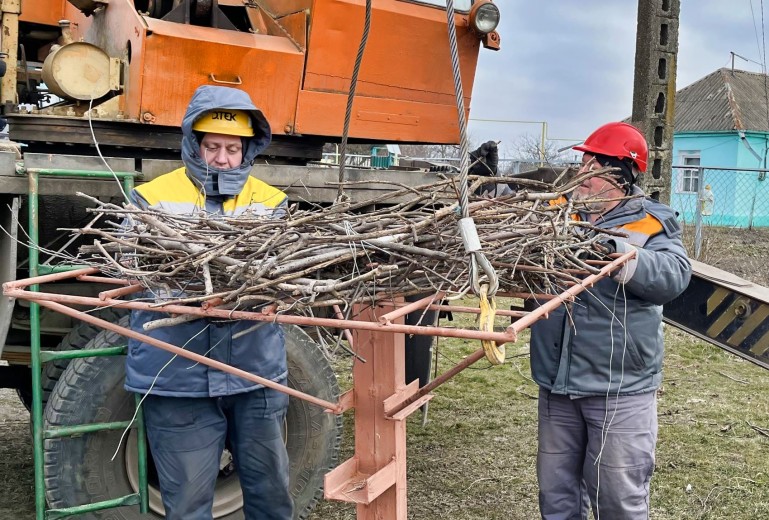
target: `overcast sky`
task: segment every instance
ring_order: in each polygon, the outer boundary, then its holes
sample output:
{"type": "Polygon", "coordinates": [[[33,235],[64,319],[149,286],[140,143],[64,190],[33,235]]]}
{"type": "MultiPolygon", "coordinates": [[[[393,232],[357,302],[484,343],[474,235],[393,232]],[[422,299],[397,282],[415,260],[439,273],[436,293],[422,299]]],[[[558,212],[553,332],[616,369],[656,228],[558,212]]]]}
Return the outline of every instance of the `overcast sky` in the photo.
{"type": "MultiPolygon", "coordinates": [[[[538,124],[476,122],[474,118],[547,122],[548,138],[565,140],[555,142],[559,147],[584,139],[593,129],[606,122],[625,118],[631,114],[637,16],[637,0],[549,0],[542,2],[527,0],[495,0],[501,11],[502,21],[498,30],[502,39],[502,50],[495,52],[482,49],[471,106],[470,134],[473,141],[501,140],[502,155],[511,156],[510,150],[522,133],[539,137],[542,126],[538,124]]],[[[763,47],[761,12],[762,0],[681,0],[677,85],[680,89],[722,67],[731,67],[730,50],[755,62],[762,62],[763,47]]],[[[735,68],[757,72],[761,72],[761,65],[736,58],[735,68]]],[[[764,10],[766,40],[769,45],[769,0],[764,10]]]]}

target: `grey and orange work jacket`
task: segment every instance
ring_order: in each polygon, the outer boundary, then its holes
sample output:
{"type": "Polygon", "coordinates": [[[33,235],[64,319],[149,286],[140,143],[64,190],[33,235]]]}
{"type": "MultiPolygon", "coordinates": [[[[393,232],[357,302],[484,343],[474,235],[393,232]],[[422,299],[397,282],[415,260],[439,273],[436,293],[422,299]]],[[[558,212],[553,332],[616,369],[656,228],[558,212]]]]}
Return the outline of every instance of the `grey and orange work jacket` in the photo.
{"type": "Polygon", "coordinates": [[[632,194],[637,197],[625,201],[602,216],[595,224],[599,228],[619,231],[629,236],[625,239],[613,237],[619,253],[637,249],[636,257],[611,278],[605,278],[581,294],[573,304],[561,306],[531,327],[531,365],[533,378],[542,387],[554,393],[574,396],[629,395],[655,391],[661,383],[663,354],[662,305],[675,298],[687,287],[691,274],[691,266],[681,239],[681,229],[672,208],[644,196],[640,188],[634,187],[632,194]]]}

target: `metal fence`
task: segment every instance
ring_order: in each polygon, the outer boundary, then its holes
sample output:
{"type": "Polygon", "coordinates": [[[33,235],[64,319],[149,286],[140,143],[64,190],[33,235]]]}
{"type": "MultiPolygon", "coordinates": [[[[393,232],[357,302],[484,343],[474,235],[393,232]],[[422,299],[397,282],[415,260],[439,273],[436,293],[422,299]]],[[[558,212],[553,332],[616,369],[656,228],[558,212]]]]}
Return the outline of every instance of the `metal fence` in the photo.
{"type": "MultiPolygon", "coordinates": [[[[500,175],[506,174],[510,175],[537,168],[537,164],[512,158],[498,158],[498,170],[500,175]]],[[[460,159],[455,157],[435,157],[431,158],[421,157],[411,157],[408,159],[421,160],[435,163],[448,164],[458,167],[460,166],[460,159]]]]}
{"type": "MultiPolygon", "coordinates": [[[[370,168],[372,165],[372,155],[361,155],[347,154],[345,157],[345,165],[348,166],[362,168],[370,168]]],[[[322,162],[332,164],[339,164],[340,154],[336,153],[322,153],[322,162]]]]}
{"type": "MultiPolygon", "coordinates": [[[[509,158],[500,158],[498,164],[498,170],[501,174],[510,175],[538,168],[538,163],[524,160],[509,158]]],[[[347,154],[345,162],[347,166],[363,168],[376,167],[376,164],[372,165],[372,155],[353,155],[347,154]]],[[[400,156],[399,158],[425,161],[440,164],[446,164],[459,167],[460,159],[455,157],[412,157],[400,156]]],[[[322,162],[332,164],[338,164],[340,159],[340,154],[336,153],[323,153],[322,162]]]]}
{"type": "Polygon", "coordinates": [[[673,166],[670,203],[671,207],[679,213],[679,219],[684,225],[684,231],[693,232],[693,256],[699,259],[701,251],[703,238],[710,227],[751,229],[759,227],[769,227],[769,183],[766,169],[723,168],[700,166],[673,166]]]}

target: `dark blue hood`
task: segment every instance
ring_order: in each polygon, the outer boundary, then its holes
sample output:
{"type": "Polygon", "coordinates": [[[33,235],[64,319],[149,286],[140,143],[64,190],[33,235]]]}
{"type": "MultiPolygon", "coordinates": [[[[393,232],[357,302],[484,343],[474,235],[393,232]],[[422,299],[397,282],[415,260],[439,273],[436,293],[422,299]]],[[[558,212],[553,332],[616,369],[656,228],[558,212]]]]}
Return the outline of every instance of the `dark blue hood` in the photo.
{"type": "Polygon", "coordinates": [[[234,88],[204,85],[197,88],[189,104],[182,122],[182,160],[188,173],[198,184],[204,186],[206,196],[234,196],[240,192],[247,179],[255,158],[268,146],[271,140],[270,126],[262,112],[254,105],[246,92],[234,88]],[[200,144],[192,128],[195,121],[205,113],[216,108],[235,109],[248,111],[251,117],[255,133],[253,137],[244,139],[243,161],[240,166],[230,169],[220,169],[208,166],[199,153],[200,144]]]}

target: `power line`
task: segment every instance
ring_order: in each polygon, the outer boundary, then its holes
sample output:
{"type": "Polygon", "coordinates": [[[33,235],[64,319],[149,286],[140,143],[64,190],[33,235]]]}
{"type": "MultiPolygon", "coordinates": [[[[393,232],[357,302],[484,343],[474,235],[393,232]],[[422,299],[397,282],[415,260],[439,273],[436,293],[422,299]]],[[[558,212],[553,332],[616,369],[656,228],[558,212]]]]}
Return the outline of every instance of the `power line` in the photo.
{"type": "MultiPolygon", "coordinates": [[[[764,14],[763,0],[761,0],[761,17],[762,39],[763,60],[764,82],[765,105],[767,121],[767,131],[769,131],[769,87],[767,84],[766,55],[765,31],[764,14]]],[[[767,153],[769,153],[769,147],[765,147],[764,156],[763,167],[766,167],[767,159],[767,153]]]]}
{"type": "MultiPolygon", "coordinates": [[[[759,56],[759,58],[764,62],[766,61],[762,53],[761,45],[759,41],[758,32],[754,11],[752,3],[752,0],[749,0],[754,29],[759,56]]],[[[762,68],[762,72],[766,73],[765,68],[762,68]]],[[[762,67],[764,66],[759,63],[762,67]]],[[[763,7],[762,10],[763,12],[763,7]]]]}

